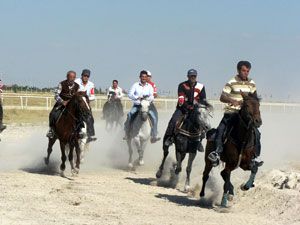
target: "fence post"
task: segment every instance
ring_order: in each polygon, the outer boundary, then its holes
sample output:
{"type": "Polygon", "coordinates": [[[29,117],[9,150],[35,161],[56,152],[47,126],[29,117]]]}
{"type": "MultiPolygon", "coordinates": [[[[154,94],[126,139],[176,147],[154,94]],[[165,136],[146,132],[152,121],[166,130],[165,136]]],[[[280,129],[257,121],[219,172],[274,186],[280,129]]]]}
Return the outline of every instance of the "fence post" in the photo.
{"type": "Polygon", "coordinates": [[[23,103],[23,98],[24,97],[20,96],[20,100],[21,108],[22,110],[24,108],[23,103]]]}

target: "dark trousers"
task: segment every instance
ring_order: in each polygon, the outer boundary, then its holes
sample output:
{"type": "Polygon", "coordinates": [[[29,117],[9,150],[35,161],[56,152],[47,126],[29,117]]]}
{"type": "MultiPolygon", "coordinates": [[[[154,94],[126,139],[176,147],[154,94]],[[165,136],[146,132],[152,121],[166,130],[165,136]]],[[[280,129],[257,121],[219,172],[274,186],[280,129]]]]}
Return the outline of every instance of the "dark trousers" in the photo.
{"type": "Polygon", "coordinates": [[[95,135],[94,123],[94,119],[92,113],[93,112],[91,112],[87,119],[86,124],[87,122],[87,135],[90,137],[95,135]]]}
{"type": "Polygon", "coordinates": [[[180,109],[176,109],[171,118],[168,124],[168,126],[165,133],[164,138],[164,143],[166,139],[174,135],[174,131],[176,126],[177,121],[182,117],[183,113],[180,109]]]}

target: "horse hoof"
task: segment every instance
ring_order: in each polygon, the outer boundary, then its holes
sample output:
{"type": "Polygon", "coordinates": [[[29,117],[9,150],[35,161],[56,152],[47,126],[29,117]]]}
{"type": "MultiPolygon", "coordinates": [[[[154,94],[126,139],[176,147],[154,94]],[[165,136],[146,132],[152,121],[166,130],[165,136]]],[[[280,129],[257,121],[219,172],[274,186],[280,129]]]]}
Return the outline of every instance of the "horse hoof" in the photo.
{"type": "Polygon", "coordinates": [[[71,172],[73,175],[78,175],[79,174],[79,170],[77,169],[72,169],[71,172]]]}
{"type": "Polygon", "coordinates": [[[185,185],[184,190],[184,192],[188,192],[192,190],[191,189],[189,185],[185,185]]]}
{"type": "Polygon", "coordinates": [[[60,174],[61,177],[66,178],[64,171],[61,171],[60,174]]]}
{"type": "Polygon", "coordinates": [[[158,179],[161,178],[162,174],[162,170],[158,170],[156,174],[156,178],[158,179]]]}
{"type": "Polygon", "coordinates": [[[144,161],[143,160],[139,160],[139,165],[142,166],[144,165],[144,161]]]}
{"type": "Polygon", "coordinates": [[[204,191],[201,191],[200,193],[200,197],[204,197],[205,195],[204,191]]]}
{"type": "Polygon", "coordinates": [[[242,191],[248,191],[250,189],[247,185],[243,184],[242,184],[240,188],[241,188],[242,191]]]}
{"type": "Polygon", "coordinates": [[[44,157],[44,161],[47,166],[49,163],[49,159],[45,158],[44,157]]]}
{"type": "Polygon", "coordinates": [[[228,201],[233,201],[233,199],[234,195],[229,194],[228,197],[228,201]]]}
{"type": "Polygon", "coordinates": [[[175,171],[176,176],[177,175],[181,172],[181,168],[176,168],[175,171]]]}
{"type": "Polygon", "coordinates": [[[128,166],[129,169],[132,169],[133,167],[133,163],[129,163],[128,166]]]}

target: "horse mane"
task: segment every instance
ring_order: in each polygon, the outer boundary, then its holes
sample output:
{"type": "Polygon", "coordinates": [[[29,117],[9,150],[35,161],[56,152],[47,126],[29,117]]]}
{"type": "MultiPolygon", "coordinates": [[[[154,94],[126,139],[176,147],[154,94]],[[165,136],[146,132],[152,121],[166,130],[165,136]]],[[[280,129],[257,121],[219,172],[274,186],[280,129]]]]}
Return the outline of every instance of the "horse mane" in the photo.
{"type": "Polygon", "coordinates": [[[250,93],[245,97],[246,101],[248,97],[250,100],[255,100],[259,102],[261,102],[262,98],[258,96],[256,92],[254,93],[250,93]]]}

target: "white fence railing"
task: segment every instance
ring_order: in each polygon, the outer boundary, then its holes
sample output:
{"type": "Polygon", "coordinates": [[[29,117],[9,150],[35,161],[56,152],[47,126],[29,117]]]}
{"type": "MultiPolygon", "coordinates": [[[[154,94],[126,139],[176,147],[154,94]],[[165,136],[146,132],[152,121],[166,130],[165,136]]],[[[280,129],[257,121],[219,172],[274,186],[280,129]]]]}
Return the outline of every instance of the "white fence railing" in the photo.
{"type": "MultiPolygon", "coordinates": [[[[11,95],[6,94],[1,96],[2,103],[5,109],[11,109],[34,110],[51,110],[55,102],[53,96],[25,95],[11,95]]],[[[300,112],[300,103],[285,103],[265,102],[261,102],[261,111],[278,112],[300,112]]],[[[175,99],[161,98],[157,98],[159,99],[155,99],[155,104],[159,111],[165,111],[174,110],[178,101],[175,99]]],[[[107,100],[106,96],[97,96],[95,101],[91,102],[94,111],[101,111],[104,104],[107,100]]],[[[224,106],[221,102],[214,100],[209,101],[213,106],[216,111],[222,110],[224,106]]],[[[123,98],[122,103],[125,110],[129,110],[132,105],[131,101],[127,98],[123,98]]]]}

